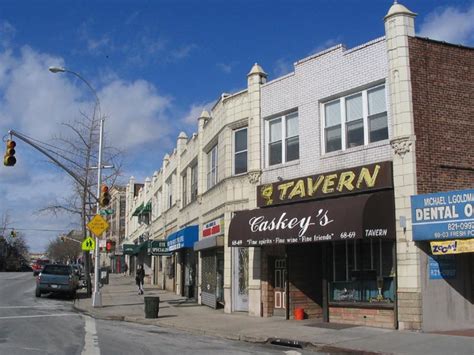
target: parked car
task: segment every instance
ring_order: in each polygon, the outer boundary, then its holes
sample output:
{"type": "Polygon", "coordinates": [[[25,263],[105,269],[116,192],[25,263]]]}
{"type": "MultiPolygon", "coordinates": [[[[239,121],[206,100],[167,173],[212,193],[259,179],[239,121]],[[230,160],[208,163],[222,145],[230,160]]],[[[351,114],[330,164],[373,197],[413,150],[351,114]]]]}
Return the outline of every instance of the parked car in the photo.
{"type": "Polygon", "coordinates": [[[33,274],[35,276],[37,276],[41,271],[44,266],[45,265],[50,263],[49,259],[38,259],[32,264],[33,274]]]}
{"type": "Polygon", "coordinates": [[[35,296],[40,298],[42,293],[60,293],[69,295],[71,297],[75,297],[79,282],[79,278],[71,265],[57,264],[46,264],[36,279],[36,287],[35,296]]]}

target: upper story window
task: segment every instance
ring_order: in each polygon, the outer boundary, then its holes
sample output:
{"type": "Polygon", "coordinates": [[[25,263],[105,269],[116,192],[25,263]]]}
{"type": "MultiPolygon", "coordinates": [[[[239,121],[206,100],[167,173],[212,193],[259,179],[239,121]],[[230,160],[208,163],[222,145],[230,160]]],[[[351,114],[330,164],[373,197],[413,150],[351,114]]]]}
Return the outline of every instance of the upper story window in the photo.
{"type": "Polygon", "coordinates": [[[187,173],[185,172],[182,176],[182,206],[184,206],[186,205],[188,201],[187,200],[187,183],[188,185],[187,177],[187,173]]]}
{"type": "Polygon", "coordinates": [[[197,199],[198,189],[198,165],[196,164],[191,167],[191,202],[195,201],[197,199]]]}
{"type": "Polygon", "coordinates": [[[218,146],[216,144],[209,152],[207,156],[208,156],[208,162],[207,183],[207,187],[208,189],[212,187],[217,184],[217,180],[218,166],[217,167],[218,154],[217,150],[218,146]]]}
{"type": "Polygon", "coordinates": [[[153,213],[152,214],[154,219],[160,216],[161,214],[161,205],[162,193],[162,189],[158,190],[154,196],[154,200],[152,204],[153,209],[153,213]]]}
{"type": "Polygon", "coordinates": [[[247,128],[242,128],[234,131],[234,175],[245,173],[247,172],[247,158],[248,154],[247,141],[247,128]]]}
{"type": "Polygon", "coordinates": [[[388,130],[387,115],[385,95],[385,85],[375,87],[344,97],[342,97],[324,104],[323,112],[324,118],[324,140],[325,144],[324,148],[326,153],[334,151],[341,150],[367,144],[381,140],[388,139],[388,130]]]}
{"type": "Polygon", "coordinates": [[[266,123],[267,139],[268,137],[267,154],[268,158],[267,162],[269,166],[280,164],[299,159],[299,130],[298,113],[294,112],[267,121],[266,123]]]}
{"type": "Polygon", "coordinates": [[[166,194],[167,192],[166,206],[167,208],[171,208],[173,204],[173,178],[172,174],[166,181],[166,194]]]}

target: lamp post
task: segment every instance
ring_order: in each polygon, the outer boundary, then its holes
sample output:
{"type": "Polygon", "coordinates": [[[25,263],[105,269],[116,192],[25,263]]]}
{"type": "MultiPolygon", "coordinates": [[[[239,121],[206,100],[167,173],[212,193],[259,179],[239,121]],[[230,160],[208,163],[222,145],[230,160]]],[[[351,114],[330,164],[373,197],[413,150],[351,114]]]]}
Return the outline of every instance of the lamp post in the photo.
{"type": "MultiPolygon", "coordinates": [[[[77,77],[86,84],[95,97],[95,104],[93,114],[93,123],[95,120],[96,112],[99,112],[100,125],[99,128],[99,148],[98,155],[97,178],[97,199],[99,199],[102,179],[101,175],[102,161],[103,132],[104,118],[100,116],[100,102],[96,92],[89,82],[76,72],[62,67],[49,66],[49,71],[53,73],[69,73],[77,77]]],[[[92,303],[93,307],[102,307],[102,299],[99,284],[99,267],[100,263],[99,244],[99,239],[96,235],[95,240],[95,248],[94,252],[95,254],[94,277],[94,289],[92,303]]],[[[97,214],[99,211],[100,205],[98,200],[96,207],[97,214]]]]}

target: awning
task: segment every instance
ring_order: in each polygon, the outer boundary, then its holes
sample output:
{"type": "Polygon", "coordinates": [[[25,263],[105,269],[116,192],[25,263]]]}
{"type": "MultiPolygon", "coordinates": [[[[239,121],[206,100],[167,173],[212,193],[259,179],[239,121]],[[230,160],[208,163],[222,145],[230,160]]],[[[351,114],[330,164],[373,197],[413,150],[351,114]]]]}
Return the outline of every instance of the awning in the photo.
{"type": "Polygon", "coordinates": [[[150,240],[148,246],[148,255],[161,256],[170,256],[173,254],[169,252],[168,246],[166,240],[150,240]]]}
{"type": "Polygon", "coordinates": [[[144,207],[144,206],[143,202],[139,207],[136,208],[132,215],[133,216],[138,216],[141,212],[141,211],[144,207]]]}
{"type": "Polygon", "coordinates": [[[152,205],[151,202],[148,202],[142,209],[140,212],[140,214],[151,213],[152,209],[152,205]]]}
{"type": "Polygon", "coordinates": [[[145,250],[147,250],[148,244],[148,240],[143,242],[137,246],[137,253],[139,253],[145,250]]]}
{"type": "Polygon", "coordinates": [[[184,228],[172,234],[167,237],[167,242],[169,251],[174,251],[178,250],[182,248],[192,248],[195,242],[198,241],[198,225],[193,225],[184,228]]]}
{"type": "Polygon", "coordinates": [[[228,247],[256,247],[268,245],[299,244],[326,241],[350,240],[363,238],[384,239],[395,239],[394,195],[392,189],[381,192],[308,202],[237,212],[231,222],[229,229],[228,247]]]}
{"type": "Polygon", "coordinates": [[[138,245],[132,244],[123,244],[123,254],[128,255],[134,255],[138,253],[138,245]]]}
{"type": "Polygon", "coordinates": [[[222,247],[224,246],[224,238],[221,234],[221,236],[206,237],[194,243],[194,250],[197,251],[222,247]]]}

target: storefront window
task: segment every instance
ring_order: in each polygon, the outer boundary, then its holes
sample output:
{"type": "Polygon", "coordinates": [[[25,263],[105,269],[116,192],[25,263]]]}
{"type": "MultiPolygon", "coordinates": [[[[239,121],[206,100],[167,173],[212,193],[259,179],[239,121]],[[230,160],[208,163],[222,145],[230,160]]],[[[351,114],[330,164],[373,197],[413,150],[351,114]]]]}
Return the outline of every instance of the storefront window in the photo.
{"type": "Polygon", "coordinates": [[[358,240],[339,242],[333,242],[330,250],[329,257],[331,260],[331,276],[332,280],[329,284],[329,294],[330,302],[359,302],[382,303],[393,303],[395,294],[394,281],[395,274],[394,257],[394,242],[383,240],[372,240],[358,240]]]}

